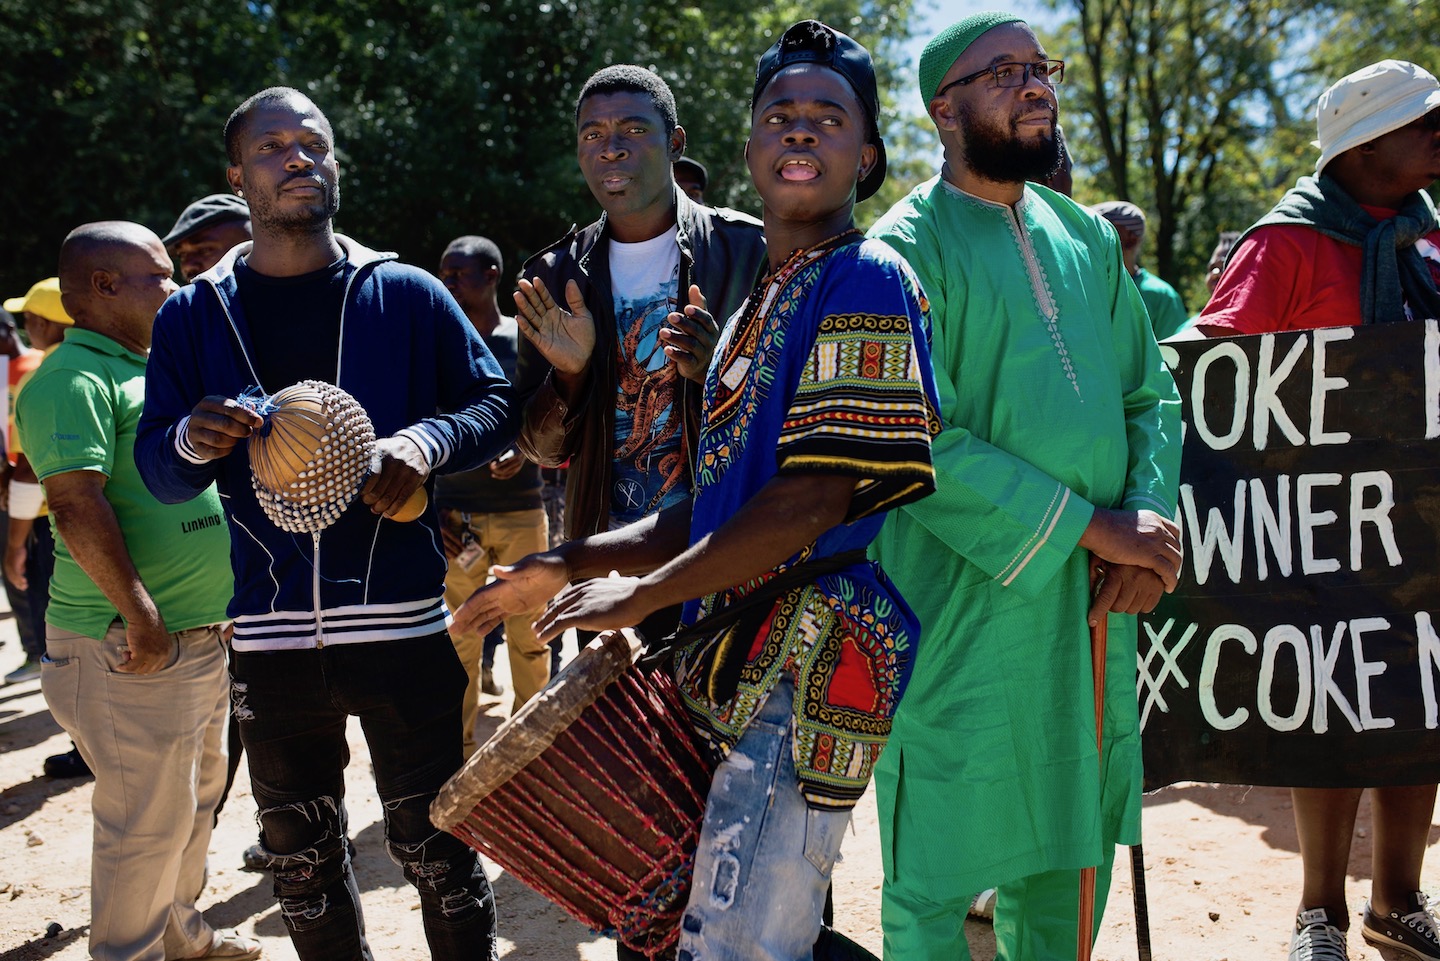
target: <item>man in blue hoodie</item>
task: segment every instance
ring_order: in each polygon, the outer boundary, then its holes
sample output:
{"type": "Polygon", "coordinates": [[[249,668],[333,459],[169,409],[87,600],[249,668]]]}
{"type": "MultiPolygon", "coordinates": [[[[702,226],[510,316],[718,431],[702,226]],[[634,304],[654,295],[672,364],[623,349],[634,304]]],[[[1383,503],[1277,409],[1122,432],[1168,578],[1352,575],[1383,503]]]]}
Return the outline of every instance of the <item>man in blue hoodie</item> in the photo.
{"type": "Polygon", "coordinates": [[[461,762],[460,702],[467,678],[446,635],[442,594],[446,563],[433,507],[410,525],[389,518],[432,473],[477,468],[509,447],[519,426],[510,387],[494,359],[449,294],[432,276],[334,233],[339,175],[330,123],[308,97],[290,88],[268,88],[240,104],[225,126],[229,184],[250,206],[254,237],[165,303],[157,318],[135,459],[147,485],[161,501],[185,501],[216,481],[231,529],[235,578],[232,694],[281,911],[300,959],[369,958],[355,881],[344,846],[343,801],[347,717],[359,716],[371,754],[389,853],[417,888],[432,958],[496,958],[494,898],[474,852],[428,822],[429,801],[461,762]],[[251,484],[247,439],[263,422],[235,400],[249,388],[270,394],[307,378],[336,384],[353,395],[370,416],[378,439],[374,470],[351,506],[330,528],[309,537],[283,532],[265,517],[251,484]]]}

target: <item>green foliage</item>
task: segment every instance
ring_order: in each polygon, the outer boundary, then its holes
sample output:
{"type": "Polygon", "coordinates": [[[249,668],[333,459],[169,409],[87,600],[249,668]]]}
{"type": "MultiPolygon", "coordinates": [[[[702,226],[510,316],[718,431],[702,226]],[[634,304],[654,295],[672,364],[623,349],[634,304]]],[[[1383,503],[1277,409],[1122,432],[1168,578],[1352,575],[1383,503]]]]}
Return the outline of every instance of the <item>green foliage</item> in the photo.
{"type": "Polygon", "coordinates": [[[395,249],[408,261],[430,267],[449,238],[480,232],[498,241],[510,265],[598,213],[574,162],[573,107],[579,88],[592,72],[609,63],[631,62],[654,68],[672,84],[693,154],[712,171],[711,201],[759,211],[742,159],[755,61],[791,21],[815,15],[870,46],[880,66],[883,96],[893,104],[913,0],[828,0],[757,5],[709,0],[680,4],[651,0],[494,0],[466,5],[419,0],[225,2],[114,0],[0,0],[0,35],[10,63],[0,79],[0,142],[7,178],[0,197],[8,254],[0,264],[0,290],[12,296],[53,271],[59,243],[68,230],[88,220],[137,219],[163,234],[190,200],[226,189],[220,131],[229,112],[247,95],[274,83],[302,88],[325,111],[335,129],[342,167],[342,207],[337,226],[369,244],[395,249]]]}
{"type": "Polygon", "coordinates": [[[1091,203],[1110,198],[1128,199],[1146,209],[1149,221],[1142,262],[1181,291],[1192,311],[1204,303],[1203,271],[1219,229],[1244,229],[1269,207],[1313,158],[1305,142],[1313,136],[1313,122],[1303,110],[1318,94],[1286,58],[1311,23],[1306,10],[1284,0],[1055,0],[1056,9],[1069,16],[1047,45],[1068,61],[1061,108],[1068,141],[1076,157],[1077,200],[1091,203]]]}
{"type": "Polygon", "coordinates": [[[1312,53],[1311,70],[1320,79],[1320,88],[1365,65],[1384,59],[1409,60],[1435,73],[1440,71],[1440,4],[1433,0],[1347,0],[1335,8],[1325,22],[1324,35],[1312,53]]]}

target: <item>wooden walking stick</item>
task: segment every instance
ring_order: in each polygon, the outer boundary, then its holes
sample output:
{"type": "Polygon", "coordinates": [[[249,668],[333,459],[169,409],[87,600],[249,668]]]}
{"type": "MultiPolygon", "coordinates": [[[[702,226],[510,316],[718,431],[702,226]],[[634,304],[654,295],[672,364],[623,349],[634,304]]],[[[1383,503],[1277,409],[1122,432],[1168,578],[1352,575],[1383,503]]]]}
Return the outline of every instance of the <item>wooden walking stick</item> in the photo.
{"type": "MultiPolygon", "coordinates": [[[[1108,615],[1103,612],[1097,625],[1090,629],[1097,752],[1103,747],[1103,721],[1108,615]]],[[[1077,938],[1077,961],[1090,961],[1093,947],[1093,921],[1095,904],[1096,870],[1093,866],[1080,871],[1079,908],[1077,938]]],[[[1101,771],[1103,775],[1103,758],[1101,771]]]]}

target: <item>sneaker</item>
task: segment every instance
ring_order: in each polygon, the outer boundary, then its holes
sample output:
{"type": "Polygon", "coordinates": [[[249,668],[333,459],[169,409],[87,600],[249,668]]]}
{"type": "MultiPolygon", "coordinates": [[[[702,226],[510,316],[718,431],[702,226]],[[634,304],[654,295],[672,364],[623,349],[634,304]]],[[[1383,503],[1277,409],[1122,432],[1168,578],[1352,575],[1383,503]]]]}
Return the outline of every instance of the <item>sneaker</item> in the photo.
{"type": "Polygon", "coordinates": [[[189,961],[252,961],[260,957],[263,948],[258,940],[242,935],[234,929],[215,930],[213,942],[207,953],[197,956],[189,961]]]}
{"type": "Polygon", "coordinates": [[[1295,929],[1292,935],[1288,961],[1348,961],[1347,945],[1345,932],[1330,924],[1327,911],[1322,907],[1302,911],[1297,915],[1295,929]]]}
{"type": "Polygon", "coordinates": [[[997,893],[995,888],[989,888],[976,895],[967,911],[968,917],[987,922],[993,922],[995,904],[997,893]]]}
{"type": "Polygon", "coordinates": [[[1435,917],[1429,912],[1426,896],[1418,891],[1410,895],[1409,912],[1402,916],[1396,911],[1383,916],[1374,912],[1367,902],[1361,932],[1365,941],[1378,947],[1391,947],[1421,961],[1440,961],[1440,936],[1435,917]]]}
{"type": "MultiPolygon", "coordinates": [[[[270,856],[259,842],[247,848],[242,854],[243,868],[245,870],[260,872],[270,870],[270,856]]],[[[346,836],[346,847],[349,856],[353,863],[356,857],[356,848],[352,839],[346,836]]]]}
{"type": "Polygon", "coordinates": [[[76,748],[72,747],[67,753],[46,757],[43,766],[43,771],[46,776],[57,779],[65,779],[91,776],[92,772],[76,748]]]}
{"type": "Polygon", "coordinates": [[[504,692],[504,688],[496,682],[494,678],[493,669],[488,667],[482,667],[482,672],[480,689],[485,694],[491,696],[501,696],[504,692]]]}
{"type": "Polygon", "coordinates": [[[243,870],[259,872],[269,870],[270,857],[261,844],[257,843],[246,848],[242,855],[243,870]]]}
{"type": "Polygon", "coordinates": [[[6,684],[16,684],[40,677],[41,672],[41,664],[38,658],[28,657],[19,667],[5,675],[4,680],[6,684]]]}

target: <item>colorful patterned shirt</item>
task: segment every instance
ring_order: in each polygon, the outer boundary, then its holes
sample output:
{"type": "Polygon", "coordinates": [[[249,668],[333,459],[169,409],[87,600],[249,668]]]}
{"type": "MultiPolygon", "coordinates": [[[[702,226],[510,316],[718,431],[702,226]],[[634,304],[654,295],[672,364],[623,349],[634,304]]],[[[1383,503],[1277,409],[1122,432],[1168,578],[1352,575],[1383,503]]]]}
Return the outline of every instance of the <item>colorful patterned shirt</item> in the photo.
{"type": "MultiPolygon", "coordinates": [[[[929,354],[927,305],[911,270],[893,251],[852,231],[795,254],[755,290],[722,334],[706,378],[691,533],[692,544],[717,529],[778,473],[846,474],[856,478],[848,518],[760,578],[687,604],[682,621],[687,624],[729,605],[799,563],[864,549],[879,531],[885,511],[927,495],[935,488],[929,440],[940,427],[929,354]]],[[[683,648],[676,662],[681,690],[701,737],[721,755],[735,745],[784,671],[796,678],[795,759],[800,787],[812,807],[850,808],[862,794],[886,739],[910,669],[919,632],[916,618],[877,565],[863,560],[782,593],[751,639],[736,693],[722,704],[712,700],[712,665],[724,632],[699,638],[683,648]]]]}

